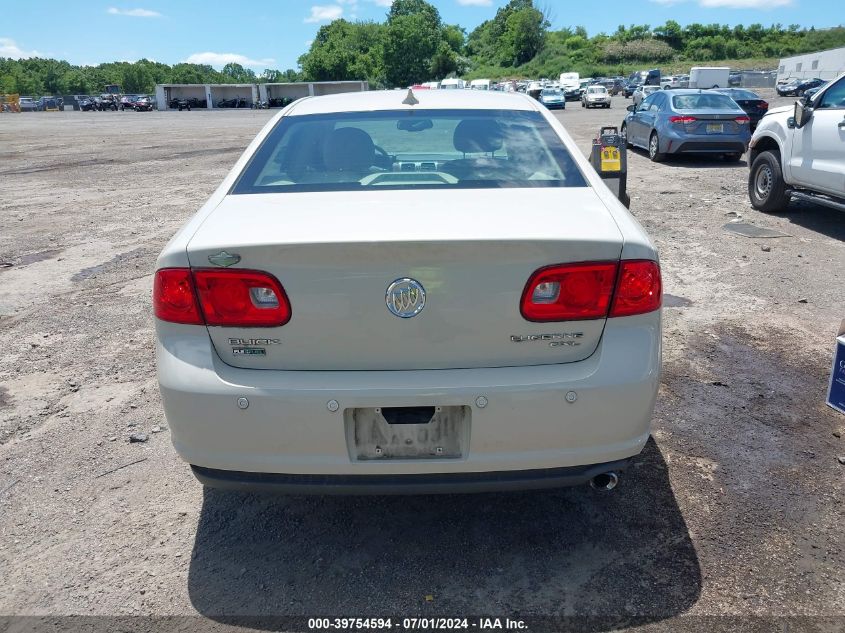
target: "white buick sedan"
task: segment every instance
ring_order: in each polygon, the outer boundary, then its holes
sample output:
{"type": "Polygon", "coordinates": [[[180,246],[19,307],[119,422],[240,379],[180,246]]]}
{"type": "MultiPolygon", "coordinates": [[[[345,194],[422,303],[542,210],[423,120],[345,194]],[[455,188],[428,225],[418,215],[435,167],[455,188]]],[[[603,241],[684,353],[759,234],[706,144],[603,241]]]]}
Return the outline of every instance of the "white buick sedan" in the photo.
{"type": "Polygon", "coordinates": [[[160,389],[175,448],[201,482],[209,486],[300,493],[410,493],[504,490],[563,486],[589,482],[606,490],[616,485],[617,474],[646,444],[658,384],[661,354],[661,278],[656,250],[643,230],[592,169],[557,119],[525,94],[465,91],[384,91],[300,99],[279,113],[257,136],[211,198],[173,238],[158,258],[153,291],[160,389]]]}

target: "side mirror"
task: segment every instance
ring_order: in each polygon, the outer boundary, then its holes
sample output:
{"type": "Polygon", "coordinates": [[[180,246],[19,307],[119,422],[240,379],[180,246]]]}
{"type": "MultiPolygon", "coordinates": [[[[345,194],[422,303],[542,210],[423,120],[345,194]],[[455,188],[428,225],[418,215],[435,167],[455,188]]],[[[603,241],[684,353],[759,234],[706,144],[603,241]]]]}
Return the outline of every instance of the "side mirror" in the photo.
{"type": "Polygon", "coordinates": [[[812,117],[812,109],[802,101],[795,101],[794,112],[793,118],[794,118],[796,127],[800,129],[808,123],[812,117]]]}
{"type": "Polygon", "coordinates": [[[636,105],[632,104],[630,105],[628,105],[626,109],[627,111],[632,112],[636,111],[637,107],[636,105]]]}

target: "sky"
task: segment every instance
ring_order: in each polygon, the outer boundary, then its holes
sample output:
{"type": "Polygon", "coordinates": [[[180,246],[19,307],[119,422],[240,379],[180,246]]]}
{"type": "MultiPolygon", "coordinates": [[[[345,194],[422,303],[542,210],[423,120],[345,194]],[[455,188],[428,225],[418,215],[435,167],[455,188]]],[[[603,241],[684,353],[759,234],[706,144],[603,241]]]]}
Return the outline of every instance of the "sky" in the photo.
{"type": "MultiPolygon", "coordinates": [[[[112,61],[133,61],[143,58],[171,64],[182,62],[206,63],[219,68],[231,61],[259,72],[266,68],[280,69],[297,68],[297,58],[306,51],[320,26],[338,18],[384,21],[391,0],[282,0],[225,1],[213,0],[39,0],[35,2],[16,1],[9,4],[0,17],[0,57],[51,57],[82,65],[92,65],[112,61]]],[[[619,24],[648,24],[655,27],[672,18],[683,25],[691,22],[738,24],[797,24],[821,28],[842,25],[841,0],[604,0],[596,4],[571,0],[539,0],[534,3],[549,13],[553,29],[583,25],[591,36],[600,32],[612,33],[619,24]]],[[[506,0],[433,0],[445,23],[456,23],[470,30],[493,16],[506,0]]]]}

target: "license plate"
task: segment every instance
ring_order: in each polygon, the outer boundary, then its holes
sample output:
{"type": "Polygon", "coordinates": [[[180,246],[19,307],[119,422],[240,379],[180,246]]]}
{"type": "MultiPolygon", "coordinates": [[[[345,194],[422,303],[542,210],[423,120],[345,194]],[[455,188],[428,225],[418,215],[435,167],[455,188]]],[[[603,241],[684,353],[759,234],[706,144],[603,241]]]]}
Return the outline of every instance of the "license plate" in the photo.
{"type": "Polygon", "coordinates": [[[706,129],[707,134],[715,133],[723,133],[723,124],[707,124],[706,129]]]}
{"type": "Polygon", "coordinates": [[[465,454],[468,443],[469,423],[471,411],[467,406],[432,407],[431,416],[428,421],[404,416],[401,411],[377,408],[363,408],[347,409],[344,413],[350,455],[355,460],[426,459],[460,458],[465,454]]]}

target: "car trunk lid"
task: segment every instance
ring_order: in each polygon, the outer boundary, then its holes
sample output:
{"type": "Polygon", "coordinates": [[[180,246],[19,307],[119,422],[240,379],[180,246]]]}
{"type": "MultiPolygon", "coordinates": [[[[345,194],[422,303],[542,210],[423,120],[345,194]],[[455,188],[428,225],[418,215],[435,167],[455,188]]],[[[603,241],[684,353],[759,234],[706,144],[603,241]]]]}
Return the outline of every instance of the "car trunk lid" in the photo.
{"type": "Polygon", "coordinates": [[[292,317],[285,326],[273,328],[207,327],[220,358],[237,367],[292,370],[381,370],[492,367],[576,362],[591,355],[600,341],[605,319],[551,323],[528,323],[520,313],[520,298],[531,273],[550,264],[589,261],[618,261],[622,247],[622,237],[609,211],[590,187],[489,190],[490,195],[479,195],[479,190],[297,193],[228,196],[202,225],[189,242],[188,255],[192,268],[210,268],[209,257],[225,251],[241,258],[233,267],[271,272],[282,283],[291,305],[292,317]],[[412,318],[397,318],[388,307],[387,287],[393,282],[404,277],[418,281],[426,293],[425,308],[412,318]],[[243,354],[238,348],[263,348],[262,352],[243,354]]]}

